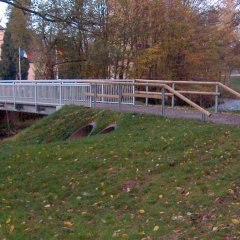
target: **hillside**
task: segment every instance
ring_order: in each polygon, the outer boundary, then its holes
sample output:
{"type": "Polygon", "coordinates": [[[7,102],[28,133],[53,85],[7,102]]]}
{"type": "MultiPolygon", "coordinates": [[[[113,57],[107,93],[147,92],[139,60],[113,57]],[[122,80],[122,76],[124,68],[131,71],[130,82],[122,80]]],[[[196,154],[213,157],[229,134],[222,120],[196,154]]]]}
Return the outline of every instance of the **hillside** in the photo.
{"type": "Polygon", "coordinates": [[[238,239],[240,232],[240,127],[219,125],[184,119],[167,119],[156,116],[96,110],[73,106],[68,106],[38,122],[7,141],[0,143],[0,239],[107,239],[157,239],[238,239]],[[82,126],[94,120],[97,124],[91,136],[74,140],[66,140],[71,134],[82,126]],[[116,131],[103,135],[96,134],[112,122],[117,124],[116,131]]]}

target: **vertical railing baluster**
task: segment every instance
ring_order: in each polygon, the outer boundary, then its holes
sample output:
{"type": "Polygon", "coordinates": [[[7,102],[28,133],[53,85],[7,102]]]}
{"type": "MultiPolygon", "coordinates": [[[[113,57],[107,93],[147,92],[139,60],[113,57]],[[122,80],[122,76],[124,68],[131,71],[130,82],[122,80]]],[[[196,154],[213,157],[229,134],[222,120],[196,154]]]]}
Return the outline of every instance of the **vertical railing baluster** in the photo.
{"type": "Polygon", "coordinates": [[[103,95],[104,93],[104,85],[102,83],[102,87],[101,92],[102,96],[101,98],[102,104],[104,101],[103,95]]]}
{"type": "MultiPolygon", "coordinates": [[[[174,109],[175,105],[175,97],[173,93],[172,98],[172,109],[174,109]]],[[[175,83],[172,83],[172,89],[175,90],[175,83]]]]}
{"type": "Polygon", "coordinates": [[[165,89],[166,88],[162,87],[162,92],[161,90],[162,94],[162,116],[165,116],[165,89]]]}
{"type": "Polygon", "coordinates": [[[96,108],[97,100],[97,85],[95,82],[94,87],[94,108],[96,108]]]}
{"type": "Polygon", "coordinates": [[[90,84],[90,90],[89,88],[90,95],[89,99],[90,103],[90,108],[92,108],[92,84],[90,84]]]}
{"type": "Polygon", "coordinates": [[[15,82],[14,80],[13,85],[13,94],[14,106],[14,110],[16,107],[16,91],[15,87],[16,89],[15,82]]]}
{"type": "Polygon", "coordinates": [[[216,94],[215,97],[215,113],[219,112],[218,111],[219,97],[218,93],[219,95],[219,86],[220,85],[216,84],[215,89],[216,94]]]}
{"type": "MultiPolygon", "coordinates": [[[[145,105],[148,106],[148,105],[149,100],[147,96],[145,99],[145,105]]],[[[149,91],[149,86],[147,84],[146,86],[146,91],[147,95],[149,91]]]]}
{"type": "Polygon", "coordinates": [[[118,108],[119,112],[121,109],[122,95],[122,86],[120,83],[118,86],[118,108]]]}
{"type": "Polygon", "coordinates": [[[35,97],[35,106],[37,106],[37,83],[35,83],[35,95],[34,93],[35,97]]]}
{"type": "Polygon", "coordinates": [[[133,86],[132,84],[133,88],[133,104],[135,107],[135,80],[133,80],[133,86]]]}
{"type": "Polygon", "coordinates": [[[60,106],[64,105],[62,103],[62,80],[60,83],[60,106]]]}

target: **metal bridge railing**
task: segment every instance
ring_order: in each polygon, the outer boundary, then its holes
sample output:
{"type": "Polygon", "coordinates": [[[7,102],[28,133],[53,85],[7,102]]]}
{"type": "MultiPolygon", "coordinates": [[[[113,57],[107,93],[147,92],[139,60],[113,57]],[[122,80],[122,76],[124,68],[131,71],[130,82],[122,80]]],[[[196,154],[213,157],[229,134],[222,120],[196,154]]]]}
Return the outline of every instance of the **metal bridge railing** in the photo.
{"type": "MultiPolygon", "coordinates": [[[[5,102],[17,104],[33,104],[38,105],[38,104],[59,106],[72,104],[79,105],[91,106],[93,102],[93,98],[86,94],[95,91],[97,95],[102,95],[102,97],[98,97],[96,100],[97,103],[118,103],[118,100],[112,96],[118,94],[119,88],[117,85],[113,85],[111,80],[108,84],[103,84],[104,80],[84,80],[39,80],[35,81],[0,81],[0,101],[5,102]]],[[[122,92],[126,94],[134,92],[134,86],[127,85],[122,87],[122,92]]],[[[122,98],[122,104],[134,104],[133,97],[126,96],[122,98]]],[[[130,84],[133,80],[122,81],[130,84]]]]}
{"type": "Polygon", "coordinates": [[[56,107],[59,106],[73,104],[94,107],[99,103],[108,104],[118,104],[119,108],[122,104],[135,105],[135,99],[140,98],[145,99],[146,106],[148,103],[148,99],[160,99],[162,108],[161,112],[164,117],[165,114],[165,99],[170,97],[171,99],[173,110],[175,103],[175,97],[179,98],[202,114],[203,121],[206,117],[211,115],[211,113],[189,99],[187,96],[192,95],[210,96],[215,97],[215,111],[218,112],[218,102],[220,94],[220,88],[240,98],[240,93],[237,92],[219,82],[206,82],[184,81],[148,80],[124,80],[89,79],[85,80],[46,80],[24,81],[0,81],[0,103],[10,103],[15,105],[18,104],[22,104],[39,106],[43,105],[56,107]],[[208,86],[214,88],[209,91],[205,91],[180,89],[177,85],[187,85],[191,87],[194,85],[208,86]]]}

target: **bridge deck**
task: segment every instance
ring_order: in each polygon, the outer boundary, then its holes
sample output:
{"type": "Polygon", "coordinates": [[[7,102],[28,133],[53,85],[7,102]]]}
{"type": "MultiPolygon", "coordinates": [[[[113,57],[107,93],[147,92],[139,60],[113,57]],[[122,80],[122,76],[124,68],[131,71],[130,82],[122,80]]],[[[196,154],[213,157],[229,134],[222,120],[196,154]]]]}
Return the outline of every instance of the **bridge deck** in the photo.
{"type": "Polygon", "coordinates": [[[240,114],[218,113],[218,105],[221,94],[221,90],[229,93],[240,99],[240,93],[237,92],[219,82],[174,81],[154,80],[96,80],[89,80],[59,80],[25,81],[0,81],[0,110],[27,112],[33,112],[43,114],[50,114],[62,106],[72,104],[107,109],[116,109],[124,111],[147,113],[176,118],[189,118],[206,120],[219,123],[236,125],[240,125],[240,114]],[[199,95],[203,97],[208,96],[213,98],[215,102],[215,114],[212,113],[195,103],[188,97],[192,95],[199,95]],[[175,101],[176,97],[180,99],[191,107],[191,109],[175,108],[175,101]],[[153,106],[149,105],[149,99],[154,99],[161,103],[161,105],[153,106]],[[146,104],[141,106],[137,106],[136,101],[140,99],[146,104]],[[205,91],[200,91],[195,86],[204,86],[205,91]],[[166,100],[171,103],[171,108],[166,106],[166,100]],[[180,87],[185,84],[189,89],[180,87]],[[208,86],[209,91],[205,90],[208,86]]]}
{"type": "MultiPolygon", "coordinates": [[[[219,113],[214,113],[209,117],[206,118],[206,121],[222,124],[240,126],[240,113],[228,112],[217,112],[219,113]]],[[[178,108],[173,109],[169,107],[168,106],[165,110],[166,117],[173,118],[179,118],[196,119],[200,119],[201,115],[198,111],[190,109],[177,107],[178,108]]],[[[121,111],[129,112],[144,113],[156,115],[161,115],[161,106],[153,105],[146,106],[142,105],[134,105],[136,106],[130,105],[122,105],[121,107],[121,111]]],[[[97,109],[102,109],[117,110],[118,108],[116,104],[97,104],[97,109]]]]}

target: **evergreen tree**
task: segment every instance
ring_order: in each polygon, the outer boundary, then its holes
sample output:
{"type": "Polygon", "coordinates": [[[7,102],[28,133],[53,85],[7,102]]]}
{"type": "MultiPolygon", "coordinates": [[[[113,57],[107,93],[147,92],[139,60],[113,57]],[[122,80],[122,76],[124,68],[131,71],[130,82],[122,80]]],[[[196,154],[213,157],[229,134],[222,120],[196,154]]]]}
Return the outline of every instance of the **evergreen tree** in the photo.
{"type": "Polygon", "coordinates": [[[17,54],[16,56],[17,49],[14,48],[11,36],[11,34],[7,28],[5,32],[4,38],[4,42],[2,46],[2,59],[0,63],[0,78],[6,80],[15,79],[18,71],[17,70],[16,61],[17,63],[17,54]]]}
{"type": "MultiPolygon", "coordinates": [[[[27,51],[29,50],[29,46],[31,42],[31,34],[27,27],[28,21],[28,15],[23,11],[14,7],[10,7],[9,12],[9,21],[5,33],[4,42],[2,46],[2,60],[0,63],[0,74],[2,79],[15,79],[19,78],[18,74],[19,70],[19,55],[18,51],[19,47],[20,47],[27,51]]],[[[21,58],[21,79],[27,79],[28,75],[29,65],[29,61],[25,58],[21,58]]],[[[24,0],[20,2],[24,5],[28,5],[28,1],[24,0]]]]}

